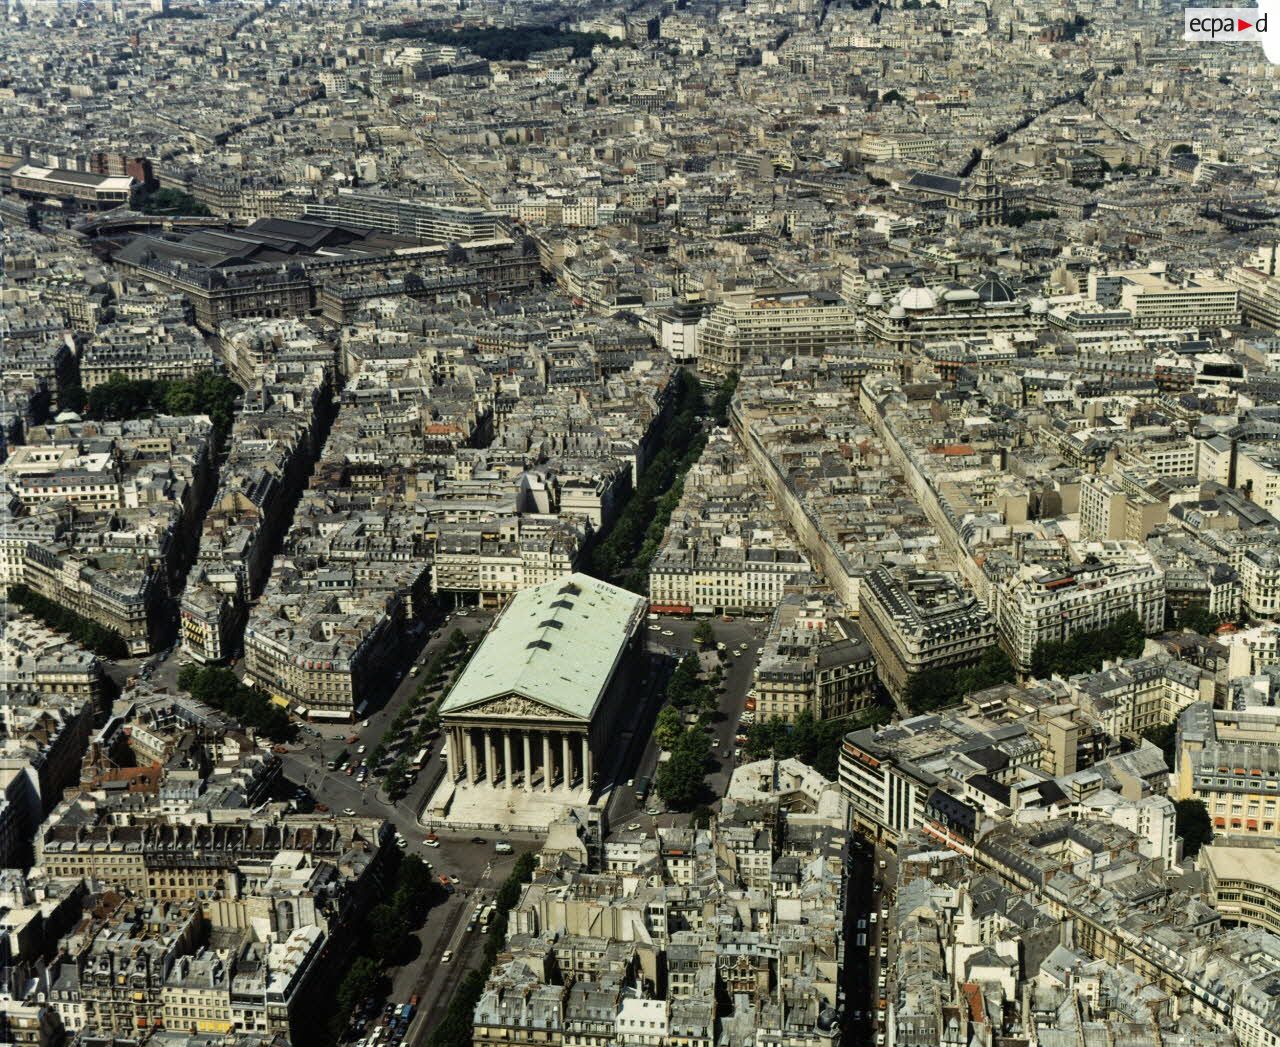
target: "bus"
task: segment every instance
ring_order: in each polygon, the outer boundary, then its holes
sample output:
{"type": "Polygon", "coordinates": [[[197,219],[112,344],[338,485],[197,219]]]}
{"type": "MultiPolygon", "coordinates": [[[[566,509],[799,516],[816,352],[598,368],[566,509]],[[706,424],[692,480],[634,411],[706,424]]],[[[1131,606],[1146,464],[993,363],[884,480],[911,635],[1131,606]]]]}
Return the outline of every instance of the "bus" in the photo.
{"type": "Polygon", "coordinates": [[[489,928],[496,908],[494,904],[488,904],[482,911],[480,917],[480,929],[486,933],[489,928]]]}
{"type": "Polygon", "coordinates": [[[641,776],[636,780],[635,787],[635,794],[637,801],[642,802],[647,798],[650,786],[650,779],[646,776],[641,776]]]}
{"type": "Polygon", "coordinates": [[[425,767],[430,746],[421,749],[415,756],[413,761],[413,765],[420,769],[425,767]]]}

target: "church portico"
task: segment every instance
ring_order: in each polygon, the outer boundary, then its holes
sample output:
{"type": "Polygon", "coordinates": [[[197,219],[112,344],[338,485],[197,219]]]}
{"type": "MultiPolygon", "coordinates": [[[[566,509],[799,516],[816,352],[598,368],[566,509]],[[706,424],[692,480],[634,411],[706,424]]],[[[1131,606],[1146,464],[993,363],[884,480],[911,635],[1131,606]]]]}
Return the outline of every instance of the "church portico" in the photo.
{"type": "Polygon", "coordinates": [[[647,604],[644,598],[584,575],[573,575],[518,593],[500,615],[441,706],[441,722],[448,753],[446,775],[423,815],[433,820],[463,824],[547,824],[566,808],[589,803],[597,783],[597,771],[616,731],[620,711],[626,708],[631,666],[642,646],[642,625],[647,604]]]}

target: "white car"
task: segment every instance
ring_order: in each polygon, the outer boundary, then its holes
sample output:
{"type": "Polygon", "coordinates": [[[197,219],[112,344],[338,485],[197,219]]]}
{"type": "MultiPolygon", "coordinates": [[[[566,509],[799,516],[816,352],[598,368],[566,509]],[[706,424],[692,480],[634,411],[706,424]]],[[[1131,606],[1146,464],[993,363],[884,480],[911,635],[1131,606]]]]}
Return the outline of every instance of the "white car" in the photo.
{"type": "Polygon", "coordinates": [[[433,848],[437,848],[441,845],[439,840],[427,840],[423,842],[425,846],[433,848]]]}
{"type": "Polygon", "coordinates": [[[366,753],[368,747],[364,744],[360,744],[356,751],[358,755],[362,755],[366,753]]]}
{"type": "Polygon", "coordinates": [[[452,950],[446,950],[441,954],[440,961],[441,964],[447,964],[451,961],[453,954],[452,950]]]}
{"type": "Polygon", "coordinates": [[[370,724],[370,719],[364,719],[361,724],[362,728],[368,728],[370,724]]]}
{"type": "Polygon", "coordinates": [[[342,813],[346,816],[350,817],[354,817],[356,813],[353,809],[349,808],[345,808],[342,813]]]}
{"type": "Polygon", "coordinates": [[[662,630],[662,635],[665,637],[673,637],[675,633],[671,630],[662,630]]]}
{"type": "Polygon", "coordinates": [[[638,831],[642,829],[642,825],[639,823],[631,823],[626,826],[626,831],[633,832],[638,831]]]}
{"type": "Polygon", "coordinates": [[[759,647],[756,652],[757,656],[762,656],[764,653],[764,647],[759,647]]]}

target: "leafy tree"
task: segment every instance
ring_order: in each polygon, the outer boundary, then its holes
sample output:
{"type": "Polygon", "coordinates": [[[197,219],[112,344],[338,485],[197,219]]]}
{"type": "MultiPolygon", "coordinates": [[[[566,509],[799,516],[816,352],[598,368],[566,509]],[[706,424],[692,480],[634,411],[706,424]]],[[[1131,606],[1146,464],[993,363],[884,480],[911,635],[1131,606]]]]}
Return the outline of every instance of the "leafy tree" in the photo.
{"type": "Polygon", "coordinates": [[[895,89],[891,89],[881,97],[881,105],[887,105],[903,101],[903,97],[901,93],[895,89]]]}
{"type": "Polygon", "coordinates": [[[27,613],[39,619],[51,628],[65,633],[82,646],[104,657],[117,659],[127,657],[128,647],[124,639],[118,632],[82,616],[45,597],[24,585],[19,585],[8,588],[7,599],[27,613]]]}
{"type": "Polygon", "coordinates": [[[669,808],[679,811],[690,811],[700,800],[705,782],[705,776],[701,761],[690,755],[674,750],[671,757],[659,765],[655,781],[655,788],[669,808]]]}
{"type": "Polygon", "coordinates": [[[1129,612],[1119,617],[1111,625],[1101,629],[1076,633],[1064,641],[1054,641],[1038,645],[1033,653],[1031,671],[1035,677],[1046,677],[1056,673],[1064,677],[1079,673],[1097,671],[1105,660],[1126,659],[1139,656],[1145,643],[1145,632],[1141,621],[1136,614],[1129,612]]]}
{"type": "Polygon", "coordinates": [[[1015,671],[1006,654],[999,647],[990,647],[972,665],[931,670],[913,677],[908,687],[907,703],[913,712],[922,713],[954,704],[965,696],[1015,679],[1015,671]]]}
{"type": "Polygon", "coordinates": [[[716,639],[715,632],[713,627],[709,621],[703,619],[698,622],[693,631],[692,636],[695,642],[704,647],[715,645],[716,639]]]}
{"type": "Polygon", "coordinates": [[[682,716],[675,707],[668,705],[662,708],[658,714],[653,734],[654,738],[658,745],[664,749],[670,749],[679,737],[684,728],[682,716]]]}
{"type": "Polygon", "coordinates": [[[284,741],[293,735],[293,728],[284,709],[274,704],[263,691],[243,684],[230,669],[189,665],[180,670],[177,684],[198,700],[224,712],[243,725],[254,729],[263,736],[275,741],[284,741]]]}
{"type": "Polygon", "coordinates": [[[735,371],[729,373],[721,382],[714,397],[711,410],[715,424],[722,427],[728,424],[728,410],[739,382],[739,374],[735,371]]]}
{"type": "Polygon", "coordinates": [[[378,964],[372,959],[366,956],[360,956],[352,962],[338,989],[338,1006],[341,1014],[349,1014],[364,1000],[374,994],[381,980],[381,974],[378,964]]]}
{"type": "Polygon", "coordinates": [[[1203,845],[1211,841],[1213,834],[1209,814],[1203,801],[1196,799],[1185,799],[1175,802],[1176,833],[1182,838],[1184,845],[1183,851],[1185,857],[1195,857],[1203,845]]]}
{"type": "Polygon", "coordinates": [[[83,387],[76,382],[59,388],[58,396],[58,407],[60,411],[69,411],[80,413],[84,411],[87,399],[87,395],[83,387]]]}
{"type": "Polygon", "coordinates": [[[667,696],[669,701],[678,708],[682,708],[695,701],[703,685],[699,679],[700,671],[700,662],[696,655],[688,654],[679,662],[667,685],[667,696]]]}
{"type": "Polygon", "coordinates": [[[1190,629],[1204,636],[1211,636],[1222,623],[1222,617],[1211,613],[1207,608],[1200,605],[1193,605],[1184,609],[1178,619],[1178,623],[1181,628],[1190,629]]]}
{"type": "Polygon", "coordinates": [[[220,439],[230,430],[234,417],[235,403],[242,390],[225,375],[203,370],[190,378],[165,381],[134,380],[115,373],[87,393],[87,410],[90,417],[111,420],[128,420],[141,417],[149,417],[161,411],[172,414],[208,414],[220,439]]]}
{"type": "Polygon", "coordinates": [[[688,371],[681,371],[678,377],[671,419],[661,430],[661,444],[643,471],[625,507],[594,545],[590,571],[597,576],[635,590],[642,590],[647,586],[649,564],[656,553],[670,517],[681,497],[684,475],[701,454],[707,438],[698,421],[705,413],[705,403],[700,384],[688,371]]]}
{"type": "Polygon", "coordinates": [[[369,936],[369,943],[373,955],[391,959],[401,954],[408,931],[408,924],[406,918],[396,905],[383,903],[375,907],[369,914],[366,929],[369,936]]]}
{"type": "Polygon", "coordinates": [[[209,217],[214,214],[208,207],[185,192],[171,188],[162,188],[142,194],[137,203],[138,210],[145,214],[179,216],[209,217]]]}
{"type": "Polygon", "coordinates": [[[891,712],[886,706],[872,705],[849,717],[823,721],[815,720],[807,710],[800,714],[793,726],[777,717],[751,725],[746,734],[745,754],[752,760],[775,756],[779,759],[795,758],[810,765],[825,777],[835,781],[837,776],[839,753],[845,735],[851,731],[888,722],[891,712]]]}

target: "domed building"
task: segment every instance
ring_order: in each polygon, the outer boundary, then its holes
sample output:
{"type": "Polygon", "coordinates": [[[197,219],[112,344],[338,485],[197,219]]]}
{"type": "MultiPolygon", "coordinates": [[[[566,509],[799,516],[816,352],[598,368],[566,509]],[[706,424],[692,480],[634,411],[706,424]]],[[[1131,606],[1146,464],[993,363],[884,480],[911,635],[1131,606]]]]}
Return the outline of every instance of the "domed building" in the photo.
{"type": "Polygon", "coordinates": [[[1013,303],[1016,299],[1016,295],[1012,288],[995,273],[989,273],[973,290],[983,302],[989,304],[1002,304],[1013,303]]]}
{"type": "Polygon", "coordinates": [[[867,294],[863,316],[868,337],[881,348],[902,352],[916,339],[932,341],[987,337],[1001,331],[1034,332],[1047,326],[1047,305],[1040,299],[1022,299],[1010,284],[996,274],[988,274],[973,287],[941,284],[930,287],[918,276],[911,277],[909,285],[888,299],[875,290],[867,294]]]}

